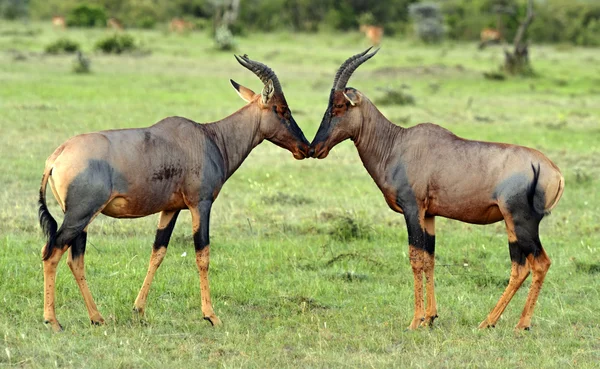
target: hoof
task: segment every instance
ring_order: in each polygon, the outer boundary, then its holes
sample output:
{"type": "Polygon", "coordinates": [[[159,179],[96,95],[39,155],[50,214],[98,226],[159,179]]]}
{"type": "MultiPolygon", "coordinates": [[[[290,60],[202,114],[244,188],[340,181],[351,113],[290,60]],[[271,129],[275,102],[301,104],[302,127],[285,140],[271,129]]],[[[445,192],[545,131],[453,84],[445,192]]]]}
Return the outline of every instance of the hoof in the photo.
{"type": "Polygon", "coordinates": [[[100,316],[100,317],[90,319],[91,324],[95,326],[100,326],[105,324],[105,320],[100,316]]]}
{"type": "Polygon", "coordinates": [[[490,325],[487,320],[486,318],[479,326],[478,328],[480,329],[491,328],[495,328],[495,325],[490,325]]]}
{"type": "Polygon", "coordinates": [[[531,331],[531,326],[525,326],[517,325],[515,328],[516,331],[531,331]]]}
{"type": "Polygon", "coordinates": [[[420,326],[428,327],[432,328],[435,319],[439,317],[438,316],[437,314],[429,317],[427,317],[421,322],[420,326]]]}
{"type": "Polygon", "coordinates": [[[425,318],[423,317],[419,318],[415,317],[412,321],[407,330],[414,330],[418,328],[425,320],[425,318]]]}
{"type": "Polygon", "coordinates": [[[142,319],[144,316],[145,310],[143,308],[133,307],[132,312],[137,318],[142,319]]]}
{"type": "Polygon", "coordinates": [[[222,323],[218,317],[213,315],[214,316],[204,316],[203,319],[208,321],[210,322],[212,326],[218,326],[222,325],[222,323]]]}
{"type": "Polygon", "coordinates": [[[55,320],[53,321],[45,320],[44,323],[47,327],[51,328],[54,332],[61,332],[63,331],[63,327],[55,320]]]}

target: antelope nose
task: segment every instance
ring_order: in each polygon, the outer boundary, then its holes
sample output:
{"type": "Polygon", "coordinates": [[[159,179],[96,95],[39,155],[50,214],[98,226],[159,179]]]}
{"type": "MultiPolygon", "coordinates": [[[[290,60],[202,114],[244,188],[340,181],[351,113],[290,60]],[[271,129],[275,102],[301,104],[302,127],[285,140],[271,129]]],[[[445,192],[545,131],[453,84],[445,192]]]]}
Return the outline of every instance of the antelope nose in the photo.
{"type": "Polygon", "coordinates": [[[313,157],[315,150],[312,146],[309,149],[308,153],[308,157],[313,157]]]}

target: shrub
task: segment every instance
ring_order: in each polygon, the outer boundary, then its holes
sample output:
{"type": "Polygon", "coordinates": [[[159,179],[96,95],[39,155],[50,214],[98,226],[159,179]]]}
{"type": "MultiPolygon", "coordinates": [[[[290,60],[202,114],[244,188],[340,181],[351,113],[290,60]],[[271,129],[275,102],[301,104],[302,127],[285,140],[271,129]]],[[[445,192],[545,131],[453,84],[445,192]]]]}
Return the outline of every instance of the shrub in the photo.
{"type": "Polygon", "coordinates": [[[80,48],[79,44],[69,39],[65,38],[61,38],[46,46],[44,51],[49,54],[73,53],[77,52],[80,48]]]}
{"type": "Polygon", "coordinates": [[[129,52],[135,50],[137,47],[134,39],[131,35],[123,33],[124,34],[115,34],[111,36],[106,37],[102,39],[97,42],[95,48],[102,51],[106,53],[120,54],[124,52],[129,52]]]}
{"type": "Polygon", "coordinates": [[[349,212],[345,214],[337,216],[332,223],[333,228],[330,233],[332,237],[340,241],[348,241],[360,239],[371,239],[373,231],[372,225],[368,221],[364,219],[364,216],[349,212]]]}
{"type": "Polygon", "coordinates": [[[231,50],[235,48],[235,41],[231,32],[225,25],[219,27],[216,31],[215,36],[215,40],[216,48],[223,51],[231,50]]]}
{"type": "Polygon", "coordinates": [[[425,42],[430,43],[439,42],[443,39],[444,33],[443,17],[440,8],[438,4],[423,2],[425,3],[417,3],[409,5],[409,12],[412,19],[413,19],[415,31],[419,39],[425,42]]]}
{"type": "Polygon", "coordinates": [[[384,95],[381,97],[376,99],[376,105],[415,105],[415,99],[413,95],[407,92],[402,89],[384,88],[384,95]]]}
{"type": "Polygon", "coordinates": [[[67,16],[66,21],[67,25],[71,27],[106,27],[107,16],[105,11],[103,7],[92,5],[88,5],[84,4],[76,7],[69,12],[67,16]]]}

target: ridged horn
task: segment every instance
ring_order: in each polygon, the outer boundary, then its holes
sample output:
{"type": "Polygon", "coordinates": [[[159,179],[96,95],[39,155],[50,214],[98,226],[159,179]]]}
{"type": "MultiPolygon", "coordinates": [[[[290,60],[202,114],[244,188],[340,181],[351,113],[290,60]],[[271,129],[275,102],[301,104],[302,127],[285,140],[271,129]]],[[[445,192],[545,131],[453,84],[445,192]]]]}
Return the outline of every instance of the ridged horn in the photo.
{"type": "Polygon", "coordinates": [[[353,56],[344,62],[336,74],[333,89],[338,90],[344,89],[353,72],[362,64],[366,61],[373,57],[380,49],[376,50],[370,54],[366,54],[372,49],[370,48],[364,52],[353,56]]]}
{"type": "Polygon", "coordinates": [[[257,75],[262,82],[266,86],[269,80],[272,80],[274,88],[276,93],[282,93],[282,89],[278,79],[274,71],[270,68],[264,64],[256,61],[254,61],[248,58],[247,53],[242,56],[234,55],[237,61],[243,66],[257,75]]]}

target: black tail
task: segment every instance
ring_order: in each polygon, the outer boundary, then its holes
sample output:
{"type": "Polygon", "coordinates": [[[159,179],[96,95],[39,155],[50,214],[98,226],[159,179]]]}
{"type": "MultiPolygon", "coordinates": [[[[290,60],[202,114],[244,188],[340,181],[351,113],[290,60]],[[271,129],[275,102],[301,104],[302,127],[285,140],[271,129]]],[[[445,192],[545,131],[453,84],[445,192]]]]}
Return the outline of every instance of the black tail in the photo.
{"type": "Polygon", "coordinates": [[[46,245],[43,251],[43,260],[47,260],[51,255],[55,244],[57,231],[57,223],[50,213],[47,207],[45,199],[45,190],[48,176],[45,174],[42,182],[42,186],[40,189],[39,205],[39,209],[38,213],[40,225],[47,239],[46,245]]]}
{"type": "Polygon", "coordinates": [[[527,190],[527,197],[530,208],[536,217],[537,216],[541,220],[546,214],[544,207],[544,199],[538,199],[540,201],[536,201],[536,193],[539,197],[540,194],[537,193],[536,190],[539,179],[540,173],[540,164],[538,163],[536,168],[533,163],[531,165],[534,175],[533,179],[527,190]],[[541,211],[539,206],[536,206],[536,202],[539,203],[541,202],[541,211]]]}

